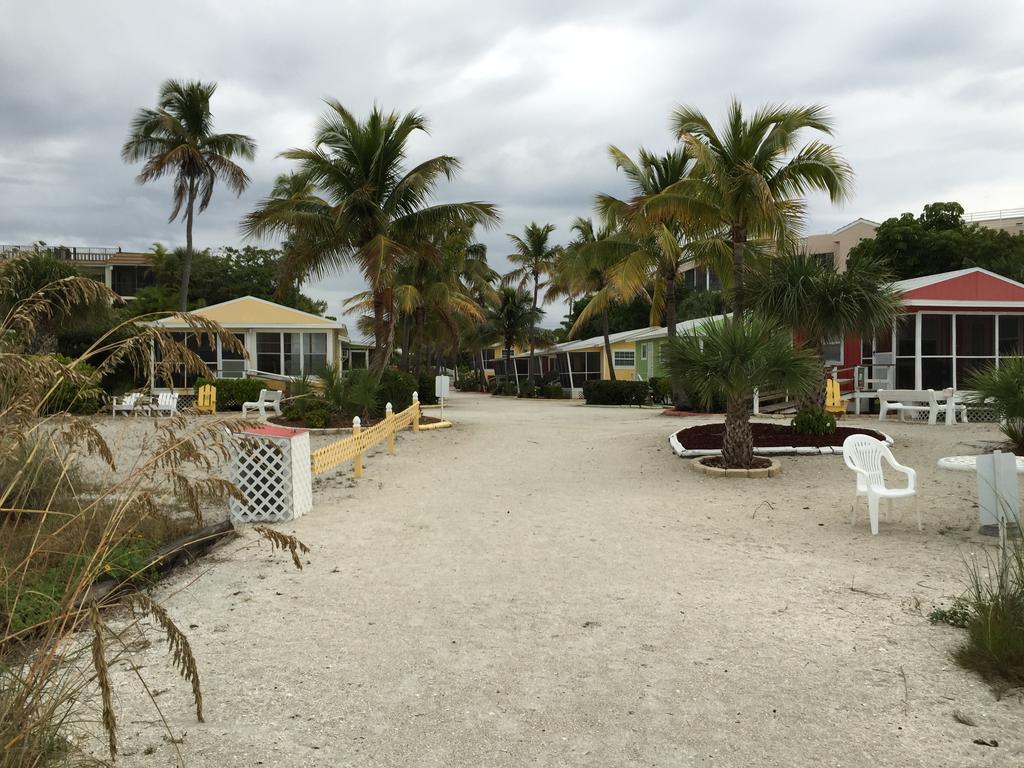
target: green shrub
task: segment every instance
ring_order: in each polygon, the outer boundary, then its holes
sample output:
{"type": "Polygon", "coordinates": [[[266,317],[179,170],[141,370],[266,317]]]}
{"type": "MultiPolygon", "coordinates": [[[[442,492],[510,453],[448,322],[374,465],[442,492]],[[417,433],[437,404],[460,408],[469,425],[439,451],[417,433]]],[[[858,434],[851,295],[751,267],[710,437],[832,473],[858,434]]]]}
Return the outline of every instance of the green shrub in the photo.
{"type": "Polygon", "coordinates": [[[418,376],[417,385],[418,396],[421,404],[426,405],[432,405],[437,404],[438,399],[435,393],[435,380],[433,376],[427,375],[418,376]]]}
{"type": "MultiPolygon", "coordinates": [[[[416,378],[410,374],[391,368],[383,370],[377,394],[377,413],[383,413],[386,403],[391,402],[395,413],[399,412],[411,406],[413,392],[417,390],[418,384],[416,378]]],[[[431,384],[431,393],[434,388],[431,384]]]]}
{"type": "Polygon", "coordinates": [[[518,392],[518,388],[514,380],[508,380],[503,382],[497,394],[504,396],[516,396],[518,392]]]}
{"type": "Polygon", "coordinates": [[[826,435],[833,434],[836,429],[836,418],[819,406],[811,406],[798,412],[791,421],[791,426],[794,432],[805,435],[826,435]]]}
{"type": "Polygon", "coordinates": [[[649,387],[651,400],[655,403],[666,404],[671,403],[672,395],[672,385],[670,377],[650,377],[647,382],[649,387]]]}
{"type": "Polygon", "coordinates": [[[1005,555],[987,556],[986,562],[980,563],[975,559],[968,562],[968,591],[957,601],[966,614],[967,642],[954,652],[954,658],[962,666],[974,670],[986,678],[1005,681],[1015,686],[1024,685],[1024,542],[1019,538],[1008,543],[1005,555]]]}
{"type": "Polygon", "coordinates": [[[532,398],[537,396],[538,388],[532,381],[523,381],[520,385],[518,393],[518,397],[523,398],[532,398]]]}
{"type": "Polygon", "coordinates": [[[933,624],[947,624],[954,627],[961,628],[966,628],[970,621],[970,611],[962,601],[956,600],[951,608],[945,608],[939,607],[932,610],[928,615],[929,622],[933,624]]]}
{"type": "Polygon", "coordinates": [[[540,389],[540,397],[551,399],[559,399],[563,397],[563,390],[560,384],[556,382],[543,384],[540,389]]]}
{"type": "Polygon", "coordinates": [[[459,371],[458,379],[453,385],[458,391],[479,391],[480,383],[479,372],[460,368],[459,371]]]}
{"type": "MultiPolygon", "coordinates": [[[[76,381],[62,380],[55,388],[53,393],[46,402],[45,412],[50,413],[68,412],[79,415],[91,415],[100,411],[103,405],[103,393],[96,382],[95,368],[85,363],[78,363],[74,369],[81,376],[89,381],[76,381]]],[[[69,358],[62,355],[56,355],[57,359],[64,365],[70,365],[73,361],[69,358]]]]}
{"type": "Polygon", "coordinates": [[[313,410],[304,414],[303,421],[306,427],[313,429],[319,429],[326,428],[329,422],[329,415],[326,411],[320,410],[313,410]]]}
{"type": "Polygon", "coordinates": [[[266,382],[256,379],[214,379],[198,378],[194,384],[194,391],[198,392],[199,387],[209,383],[217,389],[217,408],[222,411],[241,410],[243,402],[252,402],[257,401],[261,390],[268,388],[266,382]]]}
{"type": "Polygon", "coordinates": [[[993,364],[973,371],[967,376],[964,388],[972,391],[966,397],[968,404],[995,408],[1000,424],[1000,429],[1012,444],[1016,454],[1024,453],[1024,358],[1015,356],[1000,358],[998,368],[993,364]]]}
{"type": "Polygon", "coordinates": [[[584,382],[583,389],[584,398],[587,404],[600,405],[620,405],[641,406],[648,402],[649,387],[646,381],[623,381],[589,380],[584,382]]]}

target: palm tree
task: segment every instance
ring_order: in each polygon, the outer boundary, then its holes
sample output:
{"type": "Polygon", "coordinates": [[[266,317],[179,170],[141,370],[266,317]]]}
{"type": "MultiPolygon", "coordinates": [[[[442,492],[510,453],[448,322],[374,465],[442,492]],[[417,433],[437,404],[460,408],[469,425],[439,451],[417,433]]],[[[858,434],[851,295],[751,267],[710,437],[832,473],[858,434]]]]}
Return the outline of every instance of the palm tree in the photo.
{"type": "Polygon", "coordinates": [[[253,161],[257,144],[248,135],[233,133],[214,133],[210,102],[218,84],[189,81],[166,80],[160,88],[157,107],[140,109],[132,122],[128,138],[121,150],[122,161],[129,163],[145,161],[137,182],[144,183],[173,174],[173,206],[168,221],[174,221],[181,212],[186,225],[186,247],[181,276],[179,310],[187,310],[193,251],[193,221],[198,200],[198,213],[204,212],[211,201],[215,183],[219,179],[239,196],[251,181],[244,170],[232,160],[236,158],[253,161]]]}
{"type": "Polygon", "coordinates": [[[722,451],[723,463],[730,468],[750,468],[753,460],[753,443],[750,425],[750,405],[755,387],[784,388],[798,395],[811,391],[820,375],[817,360],[813,352],[792,346],[788,332],[773,321],[755,315],[705,322],[694,335],[678,336],[669,340],[665,353],[667,367],[681,382],[688,392],[706,407],[712,407],[717,398],[725,399],[726,409],[722,451]]]}
{"type": "MultiPolygon", "coordinates": [[[[767,269],[747,270],[748,298],[753,311],[791,329],[799,340],[818,355],[820,371],[825,371],[820,349],[828,339],[853,335],[869,338],[890,333],[900,314],[901,303],[900,294],[892,284],[894,278],[885,263],[873,257],[865,257],[850,264],[845,272],[840,273],[804,252],[789,250],[773,260],[767,269]]],[[[820,374],[818,390],[812,394],[819,405],[824,402],[824,378],[820,374]]]]}
{"type": "Polygon", "coordinates": [[[267,198],[243,220],[242,230],[247,236],[290,235],[292,245],[283,262],[287,272],[295,277],[321,276],[354,265],[362,272],[370,292],[375,350],[371,367],[378,378],[391,357],[397,318],[394,289],[397,267],[406,259],[433,258],[429,243],[440,233],[477,226],[493,227],[499,218],[495,205],[485,202],[431,203],[439,182],[452,179],[462,166],[457,158],[445,155],[430,158],[407,170],[405,164],[410,136],[427,130],[427,121],[420,113],[386,113],[377,107],[362,121],[333,99],[318,126],[310,149],[290,149],[280,155],[297,163],[297,181],[311,185],[313,192],[293,198],[267,198]]]}
{"type": "MultiPolygon", "coordinates": [[[[539,308],[538,302],[540,289],[544,284],[544,278],[550,274],[560,250],[560,246],[549,243],[551,233],[555,230],[555,226],[550,224],[540,225],[532,221],[524,230],[522,236],[512,234],[508,235],[514,247],[514,253],[506,258],[517,267],[508,273],[505,278],[506,282],[517,285],[522,290],[532,285],[532,306],[535,311],[539,308]]],[[[529,345],[530,352],[529,361],[530,379],[537,373],[535,363],[535,350],[538,332],[534,329],[530,336],[529,345]]]]}
{"type": "MultiPolygon", "coordinates": [[[[532,303],[530,294],[527,290],[503,284],[499,289],[497,300],[489,309],[487,315],[487,323],[490,333],[502,340],[504,350],[513,350],[517,345],[521,347],[527,344],[532,344],[537,336],[536,328],[543,316],[543,311],[532,303]]],[[[506,363],[506,381],[510,381],[508,366],[509,359],[506,363]]]]}
{"type": "Polygon", "coordinates": [[[611,379],[616,380],[613,354],[610,343],[608,311],[612,305],[623,302],[624,298],[618,282],[612,279],[613,270],[635,246],[607,223],[595,227],[593,219],[578,217],[572,222],[571,229],[576,235],[556,261],[546,296],[547,301],[562,297],[589,295],[589,301],[568,333],[570,338],[576,335],[582,326],[596,316],[601,318],[604,345],[611,379]]]}
{"type": "Polygon", "coordinates": [[[809,191],[825,191],[833,202],[845,200],[852,186],[853,171],[833,146],[815,139],[799,147],[800,133],[806,129],[832,136],[832,120],[822,106],[794,107],[770,104],[760,108],[748,119],[738,101],[733,98],[722,130],[718,132],[700,110],[686,106],[675,109],[672,118],[673,129],[697,164],[688,177],[644,203],[649,216],[683,215],[721,229],[730,248],[733,314],[740,316],[744,308],[743,265],[750,238],[781,244],[795,240],[806,207],[801,197],[809,191]]]}

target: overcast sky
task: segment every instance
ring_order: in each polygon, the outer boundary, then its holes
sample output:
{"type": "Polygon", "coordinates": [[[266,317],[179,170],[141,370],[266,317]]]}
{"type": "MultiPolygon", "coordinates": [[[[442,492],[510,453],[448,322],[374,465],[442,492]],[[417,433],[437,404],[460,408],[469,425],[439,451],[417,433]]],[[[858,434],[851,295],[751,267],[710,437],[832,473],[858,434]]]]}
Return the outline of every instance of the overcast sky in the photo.
{"type": "MultiPolygon", "coordinates": [[[[268,192],[273,178],[290,166],[276,155],[285,148],[308,145],[324,97],[334,97],[359,114],[376,102],[388,109],[422,111],[431,122],[431,135],[415,141],[412,160],[446,152],[464,161],[461,178],[441,190],[439,200],[491,200],[502,208],[502,229],[481,235],[498,270],[506,267],[507,233],[533,221],[554,223],[563,243],[572,217],[589,214],[594,192],[625,193],[606,155],[610,142],[634,154],[638,145],[661,151],[673,142],[667,125],[672,107],[686,102],[718,118],[734,93],[749,108],[767,101],[827,104],[837,120],[837,142],[857,173],[855,195],[841,210],[813,198],[808,231],[827,231],[860,216],[877,220],[939,200],[958,200],[970,211],[1024,206],[1024,58],[1021,45],[1024,3],[913,2],[677,2],[654,0],[563,2],[316,2],[105,2],[0,0],[0,242],[122,246],[126,250],[147,250],[152,243],[183,244],[184,224],[168,224],[170,181],[140,186],[118,156],[132,116],[140,106],[154,106],[160,82],[170,77],[218,81],[213,107],[217,130],[248,133],[259,143],[250,189],[238,199],[222,187],[194,227],[197,247],[239,244],[238,220],[268,192]]],[[[341,299],[363,288],[353,272],[306,288],[337,312],[341,299]]]]}

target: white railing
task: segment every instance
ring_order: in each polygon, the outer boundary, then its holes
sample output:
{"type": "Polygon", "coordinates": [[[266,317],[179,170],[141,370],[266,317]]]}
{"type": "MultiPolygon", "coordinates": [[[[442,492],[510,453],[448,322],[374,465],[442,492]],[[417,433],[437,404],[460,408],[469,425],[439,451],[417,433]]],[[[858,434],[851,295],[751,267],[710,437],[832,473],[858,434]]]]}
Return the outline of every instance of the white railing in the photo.
{"type": "Polygon", "coordinates": [[[1024,217],[1024,208],[1013,208],[1011,209],[1003,209],[966,213],[963,217],[965,222],[973,222],[991,220],[1000,220],[1014,218],[1024,217]]]}

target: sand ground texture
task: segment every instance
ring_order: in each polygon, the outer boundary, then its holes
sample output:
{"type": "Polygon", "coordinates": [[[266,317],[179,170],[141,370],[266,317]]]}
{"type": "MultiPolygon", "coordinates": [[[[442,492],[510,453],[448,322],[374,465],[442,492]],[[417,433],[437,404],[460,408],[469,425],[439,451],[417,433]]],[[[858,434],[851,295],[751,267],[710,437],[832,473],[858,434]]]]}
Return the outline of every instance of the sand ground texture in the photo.
{"type": "MultiPolygon", "coordinates": [[[[976,534],[974,476],[937,469],[940,456],[968,452],[998,437],[992,425],[888,425],[898,459],[919,470],[925,531],[919,533],[908,503],[872,538],[864,505],[850,524],[854,479],[839,457],[782,457],[783,475],[771,480],[726,480],[698,475],[669,450],[667,436],[696,420],[663,417],[655,410],[592,408],[563,401],[518,401],[460,393],[447,411],[457,428],[399,437],[396,457],[370,456],[358,485],[347,468],[317,480],[313,513],[281,527],[312,547],[302,572],[249,533],[166,580],[155,593],[190,636],[202,674],[207,723],[195,723],[185,685],[173,678],[162,639],[135,654],[189,766],[849,766],[1018,766],[1024,764],[1024,702],[1018,693],[1002,696],[949,660],[962,631],[927,623],[927,610],[962,590],[962,556],[992,543],[976,534]],[[977,728],[955,722],[955,709],[976,720],[977,728]],[[997,739],[998,748],[975,745],[973,739],[997,739]]],[[[124,664],[116,674],[124,766],[175,765],[178,756],[124,664]]]]}

